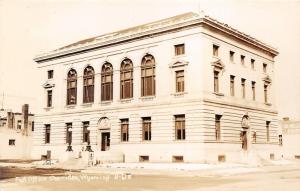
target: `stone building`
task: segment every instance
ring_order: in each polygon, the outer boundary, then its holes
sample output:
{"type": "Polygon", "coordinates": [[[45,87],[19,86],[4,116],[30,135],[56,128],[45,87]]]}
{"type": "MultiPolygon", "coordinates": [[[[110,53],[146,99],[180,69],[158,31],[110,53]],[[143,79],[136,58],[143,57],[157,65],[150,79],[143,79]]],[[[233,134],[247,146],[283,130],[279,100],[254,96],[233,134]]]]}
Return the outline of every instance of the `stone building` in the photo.
{"type": "Polygon", "coordinates": [[[15,112],[3,110],[0,111],[0,159],[31,159],[32,139],[32,131],[34,131],[34,115],[29,113],[29,105],[25,104],[22,108],[22,113],[15,112]]]}
{"type": "Polygon", "coordinates": [[[278,122],[274,96],[274,58],[278,54],[277,50],[262,42],[229,26],[201,13],[188,13],[80,41],[42,55],[37,56],[35,60],[41,73],[43,85],[40,95],[45,98],[41,112],[36,118],[36,130],[34,134],[33,157],[38,158],[49,150],[53,158],[58,158],[65,153],[69,143],[76,156],[86,150],[93,150],[95,159],[104,162],[124,161],[129,162],[147,161],[152,162],[186,162],[225,161],[240,162],[250,158],[261,159],[276,158],[278,154],[278,122]]]}

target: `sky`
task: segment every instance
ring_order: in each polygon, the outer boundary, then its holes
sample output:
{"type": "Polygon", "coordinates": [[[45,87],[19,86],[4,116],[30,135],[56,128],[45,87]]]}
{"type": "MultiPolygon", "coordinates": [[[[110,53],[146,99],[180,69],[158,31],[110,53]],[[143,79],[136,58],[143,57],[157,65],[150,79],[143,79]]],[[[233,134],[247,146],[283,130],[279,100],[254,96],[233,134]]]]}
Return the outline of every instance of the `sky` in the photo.
{"type": "Polygon", "coordinates": [[[280,53],[275,60],[275,77],[274,82],[276,86],[275,94],[277,107],[280,117],[288,116],[292,119],[300,119],[300,63],[299,59],[300,51],[300,0],[289,1],[261,0],[155,0],[37,0],[0,0],[0,107],[20,111],[22,104],[29,103],[33,113],[37,110],[39,101],[42,95],[37,94],[42,84],[38,77],[39,72],[33,58],[40,53],[50,51],[77,41],[106,33],[165,18],[192,11],[197,12],[202,10],[208,15],[237,29],[277,48],[280,53]]]}

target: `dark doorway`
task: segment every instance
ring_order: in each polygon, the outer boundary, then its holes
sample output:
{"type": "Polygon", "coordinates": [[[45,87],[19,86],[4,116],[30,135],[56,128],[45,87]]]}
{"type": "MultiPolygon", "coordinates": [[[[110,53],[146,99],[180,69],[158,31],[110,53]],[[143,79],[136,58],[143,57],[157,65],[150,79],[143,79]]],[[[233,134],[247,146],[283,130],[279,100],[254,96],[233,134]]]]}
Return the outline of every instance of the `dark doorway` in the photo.
{"type": "Polygon", "coordinates": [[[109,150],[110,144],[110,133],[108,132],[105,132],[101,133],[101,151],[105,151],[109,150]]]}
{"type": "Polygon", "coordinates": [[[247,145],[248,147],[247,142],[247,131],[242,131],[241,134],[242,146],[243,150],[247,150],[247,145]]]}

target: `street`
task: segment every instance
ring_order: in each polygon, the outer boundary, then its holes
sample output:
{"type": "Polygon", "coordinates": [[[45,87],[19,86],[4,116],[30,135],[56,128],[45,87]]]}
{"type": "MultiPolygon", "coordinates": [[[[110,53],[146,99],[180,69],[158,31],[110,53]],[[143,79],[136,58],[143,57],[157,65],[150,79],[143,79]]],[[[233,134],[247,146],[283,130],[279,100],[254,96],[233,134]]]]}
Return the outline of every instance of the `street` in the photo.
{"type": "Polygon", "coordinates": [[[42,190],[49,191],[56,191],[60,190],[67,191],[78,191],[82,190],[89,191],[99,191],[106,190],[110,191],[131,190],[160,190],[164,191],[171,190],[182,190],[229,191],[264,191],[268,190],[277,191],[287,190],[292,191],[300,191],[300,164],[291,164],[293,165],[270,166],[260,167],[261,169],[256,172],[252,172],[232,174],[213,173],[197,175],[197,173],[182,172],[182,176],[178,176],[179,172],[173,173],[177,175],[167,174],[158,175],[148,174],[122,173],[108,174],[100,172],[98,173],[91,173],[69,172],[57,169],[28,169],[10,168],[6,167],[1,169],[0,191],[38,191],[42,190]]]}

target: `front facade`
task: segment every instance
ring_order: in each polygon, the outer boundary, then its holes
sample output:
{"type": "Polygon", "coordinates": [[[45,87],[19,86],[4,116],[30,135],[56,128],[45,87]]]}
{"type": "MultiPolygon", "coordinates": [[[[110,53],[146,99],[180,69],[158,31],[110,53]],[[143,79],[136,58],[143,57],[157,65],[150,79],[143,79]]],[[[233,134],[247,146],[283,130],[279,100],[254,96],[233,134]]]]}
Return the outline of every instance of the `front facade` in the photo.
{"type": "Polygon", "coordinates": [[[274,74],[274,58],[278,53],[275,49],[253,38],[207,16],[189,13],[178,16],[81,41],[35,58],[42,75],[43,83],[41,94],[45,97],[41,114],[36,117],[36,129],[34,139],[33,157],[38,158],[50,150],[53,158],[60,158],[66,151],[67,147],[71,144],[74,155],[78,155],[92,148],[96,160],[102,162],[136,162],[140,161],[159,162],[176,162],[235,161],[239,162],[250,158],[263,158],[276,157],[278,150],[278,127],[277,114],[274,102],[274,85],[272,81],[274,74]]]}

